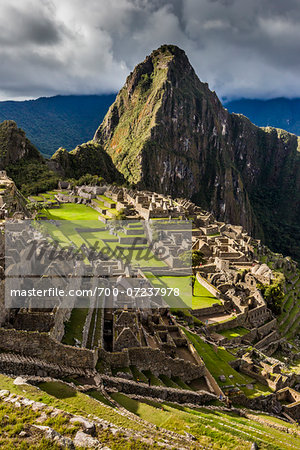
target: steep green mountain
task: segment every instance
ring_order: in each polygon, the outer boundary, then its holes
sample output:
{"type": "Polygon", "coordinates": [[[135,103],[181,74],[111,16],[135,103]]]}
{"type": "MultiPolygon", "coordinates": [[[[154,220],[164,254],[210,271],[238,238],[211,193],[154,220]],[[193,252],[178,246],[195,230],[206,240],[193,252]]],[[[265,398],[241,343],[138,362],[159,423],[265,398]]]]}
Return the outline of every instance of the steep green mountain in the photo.
{"type": "Polygon", "coordinates": [[[0,102],[0,122],[7,120],[14,120],[24,130],[31,141],[42,154],[49,157],[54,154],[57,149],[62,146],[68,150],[75,148],[78,145],[91,139],[98,125],[102,120],[109,107],[115,98],[115,94],[110,95],[93,95],[71,96],[58,96],[47,98],[43,97],[36,100],[18,101],[8,101],[0,102]]]}
{"type": "Polygon", "coordinates": [[[249,118],[252,122],[259,126],[271,126],[284,129],[289,132],[294,133],[300,137],[300,99],[275,98],[270,100],[248,99],[240,99],[229,102],[225,102],[224,105],[230,112],[239,113],[244,115],[249,118]]]}
{"type": "Polygon", "coordinates": [[[77,179],[86,174],[97,175],[101,176],[108,182],[116,182],[120,183],[124,182],[124,177],[115,167],[110,156],[105,152],[100,144],[96,144],[92,142],[90,142],[77,146],[75,149],[69,152],[63,148],[59,148],[50,160],[49,165],[54,171],[59,173],[64,178],[73,178],[77,179]]]}
{"type": "Polygon", "coordinates": [[[7,173],[14,181],[23,194],[28,195],[56,188],[59,178],[78,178],[88,173],[92,175],[99,175],[109,182],[123,182],[124,178],[115,167],[109,155],[104,151],[100,145],[91,144],[87,143],[77,147],[69,153],[67,150],[60,148],[50,161],[45,159],[35,147],[27,138],[25,132],[17,126],[15,122],[11,121],[4,121],[0,126],[0,170],[5,169],[7,173]]]}
{"type": "Polygon", "coordinates": [[[195,202],[212,211],[221,220],[242,225],[252,234],[263,239],[274,250],[289,254],[300,261],[300,169],[299,143],[297,136],[272,128],[258,128],[242,115],[231,114],[224,108],[214,92],[210,91],[207,84],[200,81],[183,51],[177,47],[164,45],[150,55],[130,74],[95,135],[94,141],[101,144],[111,157],[116,166],[128,181],[140,187],[172,195],[192,198],[195,202]]]}
{"type": "Polygon", "coordinates": [[[26,137],[25,132],[17,126],[14,121],[5,121],[0,124],[0,169],[5,169],[7,173],[15,182],[18,188],[26,195],[44,190],[51,189],[57,186],[58,176],[52,171],[48,167],[45,160],[39,152],[26,137]]]}
{"type": "Polygon", "coordinates": [[[0,168],[3,169],[9,165],[17,162],[22,159],[35,159],[41,161],[43,159],[39,152],[26,137],[25,133],[22,129],[18,128],[14,121],[5,121],[0,124],[0,168]]]}

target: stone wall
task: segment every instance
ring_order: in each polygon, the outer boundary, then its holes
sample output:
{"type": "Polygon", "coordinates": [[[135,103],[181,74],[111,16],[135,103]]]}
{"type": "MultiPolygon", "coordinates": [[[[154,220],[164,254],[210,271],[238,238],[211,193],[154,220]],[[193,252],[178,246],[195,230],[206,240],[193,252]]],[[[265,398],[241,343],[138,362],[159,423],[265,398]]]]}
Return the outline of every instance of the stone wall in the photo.
{"type": "Polygon", "coordinates": [[[258,381],[262,384],[264,385],[268,385],[268,383],[265,377],[261,375],[261,374],[254,371],[249,367],[244,366],[246,365],[241,364],[239,368],[240,372],[241,372],[258,381]]]}
{"type": "Polygon", "coordinates": [[[15,354],[5,353],[0,353],[0,373],[17,376],[22,375],[28,375],[33,376],[61,378],[67,376],[82,376],[86,377],[95,376],[96,372],[77,367],[70,367],[49,362],[35,358],[15,354]]]}
{"type": "Polygon", "coordinates": [[[260,339],[261,339],[265,336],[269,334],[271,330],[277,327],[277,323],[276,319],[274,319],[269,322],[265,324],[257,329],[257,333],[260,339]]]}
{"type": "Polygon", "coordinates": [[[58,308],[58,309],[55,313],[54,320],[54,324],[49,334],[51,338],[58,340],[60,343],[64,335],[65,329],[65,324],[69,319],[71,315],[72,310],[71,308],[67,309],[58,308]]]}
{"type": "Polygon", "coordinates": [[[248,398],[244,393],[240,393],[230,397],[232,402],[241,406],[255,410],[260,410],[269,412],[277,415],[281,413],[283,409],[281,404],[276,398],[276,394],[271,394],[266,396],[262,396],[254,398],[248,398]]]}
{"type": "Polygon", "coordinates": [[[42,312],[37,313],[28,311],[22,312],[19,311],[14,321],[14,328],[18,330],[38,331],[41,332],[49,332],[54,325],[54,315],[50,313],[40,313],[42,312]]]}
{"type": "Polygon", "coordinates": [[[128,352],[125,348],[122,352],[113,352],[113,353],[105,351],[104,348],[102,348],[98,350],[98,355],[101,362],[101,360],[105,363],[109,365],[112,369],[122,367],[127,367],[131,364],[130,363],[128,352]]]}
{"type": "Polygon", "coordinates": [[[149,386],[144,383],[138,383],[121,378],[102,376],[102,380],[104,384],[105,389],[120,392],[131,395],[139,395],[143,397],[147,397],[156,398],[171,402],[182,403],[189,403],[199,405],[204,404],[216,399],[214,394],[204,391],[198,391],[198,392],[187,390],[183,390],[158,386],[149,386]]]}
{"type": "Polygon", "coordinates": [[[300,419],[300,393],[290,388],[284,388],[276,393],[276,397],[278,401],[291,402],[290,404],[286,405],[283,406],[284,411],[290,416],[296,420],[300,419]]]}
{"type": "Polygon", "coordinates": [[[289,405],[285,405],[283,408],[286,413],[293,418],[297,420],[299,420],[300,416],[300,402],[296,402],[296,403],[289,405]]]}
{"type": "Polygon", "coordinates": [[[161,350],[147,347],[135,347],[137,348],[124,349],[120,352],[112,353],[107,352],[103,349],[99,349],[99,354],[100,360],[102,359],[104,363],[109,364],[111,368],[126,367],[132,365],[136,366],[139,370],[151,370],[152,373],[157,376],[163,374],[169,376],[169,377],[176,376],[180,377],[183,381],[189,381],[204,376],[205,367],[201,360],[199,365],[177,358],[174,359],[168,356],[161,350]]]}
{"type": "Polygon", "coordinates": [[[205,366],[205,369],[204,376],[208,387],[212,389],[210,390],[216,395],[219,397],[221,394],[224,398],[224,394],[220,387],[214,378],[205,366]]]}
{"type": "Polygon", "coordinates": [[[260,349],[261,349],[274,342],[278,340],[279,339],[279,335],[276,329],[274,331],[265,337],[256,344],[255,343],[255,348],[260,349]]]}
{"type": "Polygon", "coordinates": [[[193,315],[197,317],[211,316],[215,314],[223,314],[225,310],[223,305],[220,305],[216,303],[216,304],[210,307],[198,309],[193,310],[193,315]]]}
{"type": "Polygon", "coordinates": [[[247,319],[253,326],[259,326],[263,325],[266,320],[269,316],[269,313],[266,305],[262,305],[255,308],[251,310],[248,310],[247,319]]]}
{"type": "Polygon", "coordinates": [[[0,328],[0,348],[4,350],[18,353],[42,359],[52,363],[60,364],[68,366],[81,367],[88,369],[94,369],[97,361],[97,352],[85,349],[65,345],[52,338],[48,334],[43,333],[0,328]]]}
{"type": "Polygon", "coordinates": [[[129,358],[131,364],[136,366],[141,370],[151,370],[156,375],[164,374],[170,377],[173,376],[179,376],[184,381],[189,381],[200,377],[204,375],[204,365],[200,366],[178,358],[174,359],[165,355],[165,353],[159,350],[146,347],[141,347],[139,348],[134,348],[128,349],[129,358]]]}
{"type": "Polygon", "coordinates": [[[71,195],[64,194],[62,193],[57,193],[59,194],[55,195],[56,200],[60,201],[58,202],[71,203],[76,203],[77,199],[75,196],[71,195]]]}
{"type": "Polygon", "coordinates": [[[225,322],[216,323],[209,325],[209,332],[218,332],[227,330],[236,327],[244,325],[245,319],[245,314],[243,313],[238,315],[237,316],[237,317],[231,320],[229,320],[225,322]]]}
{"type": "Polygon", "coordinates": [[[198,273],[196,273],[196,277],[198,282],[214,296],[217,298],[219,297],[220,292],[213,286],[209,283],[198,273]]]}
{"type": "Polygon", "coordinates": [[[257,329],[255,328],[251,330],[241,338],[242,342],[249,342],[251,343],[255,341],[257,336],[257,329]]]}

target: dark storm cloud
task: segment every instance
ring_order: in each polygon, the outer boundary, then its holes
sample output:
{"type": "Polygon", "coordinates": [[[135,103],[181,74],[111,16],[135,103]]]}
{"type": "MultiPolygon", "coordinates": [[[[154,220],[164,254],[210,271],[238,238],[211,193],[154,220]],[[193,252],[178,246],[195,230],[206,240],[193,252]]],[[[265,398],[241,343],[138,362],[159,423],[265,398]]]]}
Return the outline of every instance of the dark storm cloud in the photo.
{"type": "Polygon", "coordinates": [[[8,4],[0,3],[1,26],[0,31],[0,98],[30,97],[72,93],[96,93],[116,91],[122,86],[129,71],[148,54],[163,43],[177,44],[185,50],[201,80],[209,82],[210,87],[223,97],[249,97],[300,96],[300,60],[300,4],[298,0],[87,0],[13,0],[8,4]]]}
{"type": "Polygon", "coordinates": [[[39,45],[53,45],[59,43],[61,37],[62,27],[57,24],[55,20],[47,15],[43,7],[43,1],[40,6],[38,5],[28,3],[26,8],[21,8],[13,5],[7,4],[2,7],[0,35],[0,41],[1,45],[13,46],[23,45],[27,43],[35,43],[39,45]]]}

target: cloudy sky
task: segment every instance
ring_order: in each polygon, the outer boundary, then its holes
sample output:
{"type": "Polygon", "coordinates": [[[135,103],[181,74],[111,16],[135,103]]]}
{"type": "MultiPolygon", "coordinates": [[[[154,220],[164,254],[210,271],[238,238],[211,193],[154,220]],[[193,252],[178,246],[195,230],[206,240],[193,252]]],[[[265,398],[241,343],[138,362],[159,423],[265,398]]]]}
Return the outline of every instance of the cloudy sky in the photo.
{"type": "Polygon", "coordinates": [[[235,98],[243,97],[258,98],[270,98],[278,96],[300,97],[300,0],[49,0],[0,0],[0,100],[32,98],[62,94],[81,94],[115,92],[122,86],[128,73],[154,49],[165,43],[176,44],[185,50],[200,79],[208,82],[220,97],[235,98]]]}

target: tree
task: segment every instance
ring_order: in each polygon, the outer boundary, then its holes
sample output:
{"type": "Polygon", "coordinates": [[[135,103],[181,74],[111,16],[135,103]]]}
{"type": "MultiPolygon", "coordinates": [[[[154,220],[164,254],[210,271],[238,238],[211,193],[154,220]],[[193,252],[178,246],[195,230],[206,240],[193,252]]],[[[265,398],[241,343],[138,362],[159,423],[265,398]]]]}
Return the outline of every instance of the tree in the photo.
{"type": "Polygon", "coordinates": [[[44,204],[43,204],[36,202],[29,202],[28,204],[27,202],[26,209],[30,212],[31,212],[34,218],[36,217],[37,213],[43,209],[44,209],[44,204]]]}
{"type": "Polygon", "coordinates": [[[205,262],[204,254],[201,251],[197,250],[196,250],[192,252],[192,266],[195,267],[196,267],[200,265],[205,264],[206,260],[205,262]]]}
{"type": "Polygon", "coordinates": [[[273,279],[271,284],[259,284],[256,286],[260,289],[263,296],[266,301],[268,306],[274,314],[280,314],[283,300],[285,295],[284,292],[284,287],[285,277],[280,273],[278,273],[274,281],[273,279]]]}
{"type": "Polygon", "coordinates": [[[115,220],[124,220],[126,219],[126,215],[124,211],[126,210],[122,209],[118,211],[115,215],[115,220]]]}

